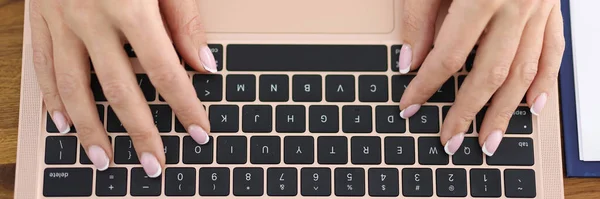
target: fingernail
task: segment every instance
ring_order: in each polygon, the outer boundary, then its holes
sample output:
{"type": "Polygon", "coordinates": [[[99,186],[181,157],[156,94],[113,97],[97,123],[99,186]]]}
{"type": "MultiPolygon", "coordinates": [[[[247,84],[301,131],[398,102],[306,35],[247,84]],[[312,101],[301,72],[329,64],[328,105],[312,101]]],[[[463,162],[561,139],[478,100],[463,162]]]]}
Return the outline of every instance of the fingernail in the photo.
{"type": "Polygon", "coordinates": [[[545,93],[542,93],[536,98],[530,109],[530,112],[536,116],[540,114],[545,105],[547,101],[547,96],[549,96],[545,93]]]}
{"type": "Polygon", "coordinates": [[[209,137],[207,133],[204,129],[199,126],[195,125],[191,125],[188,129],[188,132],[190,135],[198,144],[203,145],[209,142],[209,137]]]}
{"type": "Polygon", "coordinates": [[[448,141],[444,147],[445,152],[449,155],[453,155],[460,147],[461,146],[464,139],[464,133],[460,133],[456,135],[455,135],[449,140],[448,141]]]}
{"type": "Polygon", "coordinates": [[[52,119],[59,132],[62,134],[65,134],[71,131],[70,127],[67,122],[65,116],[59,111],[55,111],[53,114],[53,115],[52,119]]]}
{"type": "Polygon", "coordinates": [[[149,153],[142,153],[141,157],[140,162],[144,169],[144,170],[148,176],[148,177],[155,178],[161,175],[162,170],[160,164],[154,155],[153,155],[149,153]]]}
{"type": "Polygon", "coordinates": [[[88,152],[87,154],[89,158],[94,165],[99,171],[103,171],[107,169],[109,166],[109,160],[107,156],[105,151],[100,147],[95,145],[93,145],[88,148],[88,152]]]}
{"type": "Polygon", "coordinates": [[[503,135],[501,131],[497,130],[495,131],[493,131],[487,138],[483,145],[482,150],[487,156],[491,156],[494,154],[498,147],[502,139],[503,135]]]}
{"type": "Polygon", "coordinates": [[[203,45],[200,49],[199,54],[200,59],[203,66],[206,70],[212,73],[218,72],[217,71],[217,65],[214,57],[211,50],[207,45],[203,45]]]}
{"type": "Polygon", "coordinates": [[[416,113],[417,113],[421,106],[422,105],[416,104],[415,104],[408,107],[400,112],[400,117],[404,119],[406,119],[412,116],[416,113]]]}
{"type": "Polygon", "coordinates": [[[399,70],[401,74],[405,74],[409,72],[410,70],[412,58],[412,50],[410,45],[406,44],[404,44],[401,49],[399,58],[398,63],[399,61],[399,70]]]}

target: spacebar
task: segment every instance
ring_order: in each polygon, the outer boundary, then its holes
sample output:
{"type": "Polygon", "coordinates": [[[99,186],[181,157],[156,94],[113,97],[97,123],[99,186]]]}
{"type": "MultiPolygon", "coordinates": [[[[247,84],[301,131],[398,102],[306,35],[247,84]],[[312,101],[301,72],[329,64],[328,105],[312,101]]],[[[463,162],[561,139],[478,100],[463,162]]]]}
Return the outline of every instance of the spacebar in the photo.
{"type": "Polygon", "coordinates": [[[283,45],[267,44],[228,44],[226,50],[226,69],[230,71],[387,71],[387,47],[384,45],[309,45],[301,44],[295,45],[287,44],[283,45]]]}

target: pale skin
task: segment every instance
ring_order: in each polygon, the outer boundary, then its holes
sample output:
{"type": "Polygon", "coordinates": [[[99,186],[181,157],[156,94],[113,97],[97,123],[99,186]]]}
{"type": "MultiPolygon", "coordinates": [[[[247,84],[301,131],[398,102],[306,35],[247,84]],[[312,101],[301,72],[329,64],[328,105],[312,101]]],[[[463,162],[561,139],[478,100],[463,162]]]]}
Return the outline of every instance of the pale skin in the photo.
{"type": "MultiPolygon", "coordinates": [[[[193,0],[102,0],[31,0],[30,11],[35,70],[44,99],[44,103],[59,131],[66,133],[72,125],[76,126],[81,143],[97,170],[105,170],[112,159],[113,151],[97,113],[93,96],[90,87],[90,58],[107,99],[130,136],[144,170],[151,177],[158,177],[166,166],[161,140],[128,58],[122,48],[124,43],[130,43],[135,50],[142,66],[156,89],[171,107],[177,117],[195,141],[201,145],[207,142],[210,125],[204,108],[178,59],[176,51],[198,72],[206,74],[216,72],[216,63],[206,44],[197,2],[193,0]]],[[[453,154],[462,142],[462,132],[466,131],[475,115],[491,97],[492,101],[483,121],[479,138],[486,154],[492,155],[498,143],[486,140],[493,138],[500,141],[510,117],[524,95],[528,98],[527,103],[535,114],[541,114],[547,96],[555,85],[564,46],[559,0],[454,0],[435,41],[433,37],[435,20],[441,0],[404,0],[403,33],[404,44],[399,62],[402,74],[420,67],[418,74],[405,91],[399,106],[404,118],[412,116],[418,109],[451,75],[459,70],[473,46],[480,40],[474,67],[456,96],[456,103],[450,110],[441,129],[441,142],[449,154],[453,154]]]]}

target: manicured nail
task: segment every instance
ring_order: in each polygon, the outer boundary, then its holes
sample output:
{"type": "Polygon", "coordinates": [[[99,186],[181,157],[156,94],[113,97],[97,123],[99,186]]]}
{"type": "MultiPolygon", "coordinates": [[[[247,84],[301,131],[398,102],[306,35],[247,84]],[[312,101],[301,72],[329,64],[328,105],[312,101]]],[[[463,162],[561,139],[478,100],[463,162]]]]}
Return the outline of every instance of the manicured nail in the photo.
{"type": "Polygon", "coordinates": [[[416,104],[415,104],[408,107],[400,112],[400,117],[404,119],[406,119],[412,116],[416,113],[417,113],[421,106],[422,105],[416,104]]]}
{"type": "Polygon", "coordinates": [[[548,95],[546,93],[542,93],[536,98],[530,109],[530,112],[535,115],[539,115],[544,107],[547,101],[547,99],[548,95]]]}
{"type": "Polygon", "coordinates": [[[401,49],[399,58],[398,63],[399,61],[399,70],[401,74],[405,74],[409,72],[410,70],[412,58],[412,50],[410,45],[406,44],[404,44],[401,49]]]}
{"type": "Polygon", "coordinates": [[[448,141],[444,147],[445,152],[449,155],[453,155],[460,147],[461,146],[464,139],[464,133],[460,133],[456,135],[455,135],[449,140],[448,141]]]}
{"type": "Polygon", "coordinates": [[[486,140],[483,145],[482,150],[487,156],[491,156],[494,154],[498,147],[501,142],[503,135],[501,131],[497,130],[489,134],[486,140]]]}
{"type": "Polygon", "coordinates": [[[191,125],[188,129],[188,132],[190,135],[198,144],[203,145],[209,142],[209,137],[207,133],[204,129],[199,126],[195,125],[191,125]]]}
{"type": "Polygon", "coordinates": [[[107,156],[105,151],[100,147],[95,145],[93,145],[88,148],[88,152],[87,154],[89,158],[94,165],[99,171],[103,171],[107,169],[109,166],[109,160],[107,156]]]}
{"type": "Polygon", "coordinates": [[[55,111],[53,114],[53,115],[52,119],[59,132],[62,134],[65,134],[71,131],[70,127],[67,122],[65,116],[59,111],[55,111]]]}
{"type": "Polygon", "coordinates": [[[217,65],[214,57],[211,50],[207,45],[203,45],[200,49],[199,54],[200,59],[203,66],[206,70],[212,73],[218,72],[217,71],[217,65]]]}
{"type": "Polygon", "coordinates": [[[148,176],[148,177],[153,178],[155,178],[161,175],[162,171],[160,163],[158,161],[155,156],[149,153],[142,153],[140,161],[141,165],[143,166],[144,170],[148,176]]]}

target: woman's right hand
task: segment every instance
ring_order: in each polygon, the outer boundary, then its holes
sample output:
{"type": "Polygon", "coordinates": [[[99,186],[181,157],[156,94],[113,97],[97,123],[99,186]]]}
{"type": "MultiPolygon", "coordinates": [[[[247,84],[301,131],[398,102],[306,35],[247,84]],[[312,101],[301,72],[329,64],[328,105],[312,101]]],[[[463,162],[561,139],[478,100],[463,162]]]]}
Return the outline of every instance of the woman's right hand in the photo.
{"type": "Polygon", "coordinates": [[[126,53],[123,49],[124,43],[131,43],[144,70],[157,90],[170,106],[193,139],[200,144],[206,144],[209,140],[210,125],[205,111],[186,72],[180,63],[176,49],[188,64],[201,73],[217,72],[214,58],[206,43],[201,24],[196,0],[65,0],[31,0],[30,13],[35,71],[47,110],[61,133],[69,133],[71,124],[76,126],[79,139],[88,156],[98,170],[105,170],[109,166],[113,152],[105,130],[99,119],[90,85],[90,57],[94,65],[94,69],[109,103],[131,138],[141,164],[149,177],[159,177],[164,167],[165,159],[162,141],[154,122],[148,105],[137,82],[132,66],[126,53]]]}

